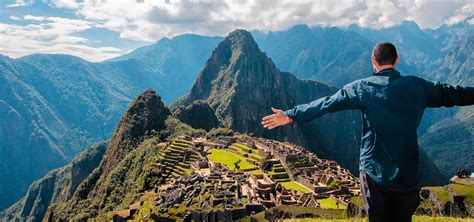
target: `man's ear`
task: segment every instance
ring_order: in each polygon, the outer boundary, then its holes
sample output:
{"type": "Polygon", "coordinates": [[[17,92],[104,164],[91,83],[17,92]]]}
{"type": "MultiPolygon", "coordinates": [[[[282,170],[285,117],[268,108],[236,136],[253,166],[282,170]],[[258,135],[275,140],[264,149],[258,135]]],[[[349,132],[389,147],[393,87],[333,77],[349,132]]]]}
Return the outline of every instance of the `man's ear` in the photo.
{"type": "Polygon", "coordinates": [[[374,69],[377,69],[378,65],[376,61],[374,56],[372,54],[371,59],[372,65],[374,69]]]}
{"type": "Polygon", "coordinates": [[[394,65],[397,65],[399,62],[399,56],[397,55],[394,65]]]}

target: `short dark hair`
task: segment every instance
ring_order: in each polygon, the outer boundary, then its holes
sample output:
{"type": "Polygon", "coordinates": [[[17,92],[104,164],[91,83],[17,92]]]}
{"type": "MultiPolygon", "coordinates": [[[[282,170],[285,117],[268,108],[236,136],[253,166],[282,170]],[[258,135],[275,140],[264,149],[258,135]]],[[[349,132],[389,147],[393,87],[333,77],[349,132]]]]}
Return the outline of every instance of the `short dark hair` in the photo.
{"type": "Polygon", "coordinates": [[[398,54],[397,56],[397,51],[395,47],[392,43],[388,42],[381,42],[376,45],[373,49],[373,55],[378,65],[394,65],[396,61],[398,54]]]}

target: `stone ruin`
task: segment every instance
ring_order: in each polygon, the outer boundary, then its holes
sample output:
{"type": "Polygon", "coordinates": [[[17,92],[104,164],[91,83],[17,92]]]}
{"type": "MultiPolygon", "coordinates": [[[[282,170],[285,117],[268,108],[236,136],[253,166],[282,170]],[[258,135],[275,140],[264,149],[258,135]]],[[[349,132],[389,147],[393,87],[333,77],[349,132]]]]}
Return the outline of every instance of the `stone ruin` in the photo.
{"type": "MultiPolygon", "coordinates": [[[[170,176],[167,183],[145,193],[139,201],[133,204],[127,209],[115,213],[114,220],[126,220],[132,218],[147,199],[153,201],[153,205],[158,207],[157,213],[150,210],[148,217],[165,219],[173,215],[186,221],[223,221],[239,219],[282,204],[309,207],[321,207],[317,199],[332,198],[338,203],[346,204],[352,196],[359,195],[359,187],[358,180],[347,170],[341,167],[334,161],[320,159],[315,155],[296,145],[260,138],[256,139],[249,137],[217,137],[209,140],[180,136],[173,142],[169,142],[167,147],[160,155],[160,165],[170,176]],[[227,149],[235,154],[244,155],[231,149],[233,143],[241,143],[250,148],[248,152],[256,154],[264,158],[265,167],[271,170],[266,173],[260,173],[234,172],[224,165],[212,162],[206,157],[207,153],[206,148],[227,149]],[[311,192],[305,193],[285,188],[281,182],[294,181],[311,192]],[[191,175],[184,174],[185,169],[190,169],[191,175]]],[[[247,155],[249,162],[262,168],[260,160],[252,159],[247,155]]]]}

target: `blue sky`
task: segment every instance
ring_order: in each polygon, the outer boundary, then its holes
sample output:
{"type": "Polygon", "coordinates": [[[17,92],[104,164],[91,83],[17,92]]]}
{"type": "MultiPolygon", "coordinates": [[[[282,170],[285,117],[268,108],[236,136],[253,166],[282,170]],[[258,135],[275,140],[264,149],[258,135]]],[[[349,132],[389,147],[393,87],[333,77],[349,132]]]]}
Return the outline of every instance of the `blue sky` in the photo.
{"type": "Polygon", "coordinates": [[[75,55],[91,61],[100,61],[124,54],[138,47],[150,44],[164,37],[171,37],[186,33],[206,35],[223,35],[237,28],[267,30],[282,30],[298,24],[345,27],[352,24],[375,29],[385,28],[398,24],[404,20],[414,20],[421,28],[435,28],[443,24],[454,24],[474,15],[474,1],[470,0],[321,0],[314,1],[306,0],[243,0],[221,1],[125,0],[0,0],[0,53],[15,58],[34,53],[61,53],[75,55]]]}

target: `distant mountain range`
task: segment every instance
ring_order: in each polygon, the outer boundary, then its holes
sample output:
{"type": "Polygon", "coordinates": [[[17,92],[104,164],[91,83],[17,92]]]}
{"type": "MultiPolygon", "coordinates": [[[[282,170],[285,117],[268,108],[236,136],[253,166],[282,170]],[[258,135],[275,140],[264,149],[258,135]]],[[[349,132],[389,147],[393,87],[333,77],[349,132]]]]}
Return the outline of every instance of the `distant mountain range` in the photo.
{"type": "Polygon", "coordinates": [[[93,63],[68,55],[45,55],[37,54],[15,59],[0,55],[0,115],[2,119],[0,123],[0,197],[0,209],[7,207],[20,198],[31,183],[52,169],[62,166],[71,160],[74,155],[96,142],[110,137],[116,123],[132,98],[147,88],[153,88],[163,92],[169,103],[184,95],[194,82],[195,76],[203,65],[210,52],[220,38],[186,35],[172,39],[163,39],[151,46],[139,49],[128,55],[100,63],[93,63]],[[127,56],[134,57],[127,60],[127,56]]]}
{"type": "MultiPolygon", "coordinates": [[[[190,92],[180,103],[191,110],[208,110],[209,118],[216,117],[206,127],[225,126],[273,138],[301,140],[299,136],[283,137],[292,133],[303,135],[299,130],[267,134],[249,122],[260,119],[258,115],[252,116],[248,113],[238,113],[236,107],[252,102],[263,102],[246,111],[258,110],[259,116],[272,105],[284,108],[331,93],[337,89],[326,84],[339,87],[353,80],[371,75],[370,52],[375,42],[384,40],[393,41],[399,48],[402,63],[399,68],[403,73],[417,75],[433,80],[447,81],[454,84],[472,84],[472,43],[473,27],[466,21],[452,26],[443,26],[434,30],[422,30],[412,22],[406,22],[394,27],[375,31],[352,26],[345,29],[296,26],[288,30],[268,33],[257,31],[251,32],[265,57],[260,52],[244,57],[248,59],[260,59],[260,62],[240,60],[254,67],[238,75],[234,70],[223,71],[219,69],[238,67],[242,65],[223,61],[214,61],[215,67],[211,67],[212,58],[206,62],[212,52],[224,38],[192,35],[179,36],[172,39],[163,39],[152,45],[140,48],[126,55],[99,63],[93,63],[68,55],[32,55],[16,59],[0,55],[0,115],[3,119],[0,124],[0,210],[21,198],[30,184],[50,170],[66,164],[75,154],[98,141],[109,138],[116,123],[132,98],[147,88],[153,88],[162,96],[165,104],[170,104],[190,92]],[[258,89],[253,97],[246,100],[229,99],[250,96],[239,93],[253,89],[241,86],[249,81],[261,81],[251,73],[265,68],[264,74],[277,73],[278,78],[258,89]],[[258,101],[258,98],[266,98],[271,89],[281,91],[282,100],[271,99],[258,101]],[[210,92],[202,92],[192,88],[194,84],[210,92]],[[214,80],[216,76],[224,77],[213,84],[205,81],[214,80]],[[302,81],[296,78],[317,80],[321,83],[302,81]],[[189,107],[198,99],[205,102],[189,107]],[[297,86],[306,89],[297,92],[297,86]],[[247,75],[248,80],[238,79],[247,75]],[[205,96],[204,93],[220,93],[205,96]],[[246,117],[239,120],[239,114],[246,117]],[[213,85],[221,88],[213,89],[213,85]]],[[[420,129],[420,135],[429,132],[421,138],[421,144],[443,173],[445,179],[461,166],[474,171],[467,155],[455,165],[442,164],[462,154],[448,151],[453,145],[445,141],[454,141],[465,150],[472,146],[473,131],[472,108],[458,108],[436,111],[428,110],[420,129]],[[453,118],[460,123],[453,126],[453,118]]],[[[350,145],[354,153],[358,148],[356,142],[357,131],[347,130],[357,124],[352,123],[342,128],[339,124],[353,114],[340,114],[341,118],[329,117],[316,123],[316,141],[324,146],[314,149],[322,154],[330,147],[350,145]],[[334,141],[336,133],[345,134],[349,140],[334,141]],[[338,123],[332,127],[322,131],[325,126],[338,123]]],[[[357,164],[347,158],[348,167],[357,164]]],[[[182,119],[190,112],[183,112],[182,119]]],[[[331,158],[336,154],[326,154],[331,158]]]]}

